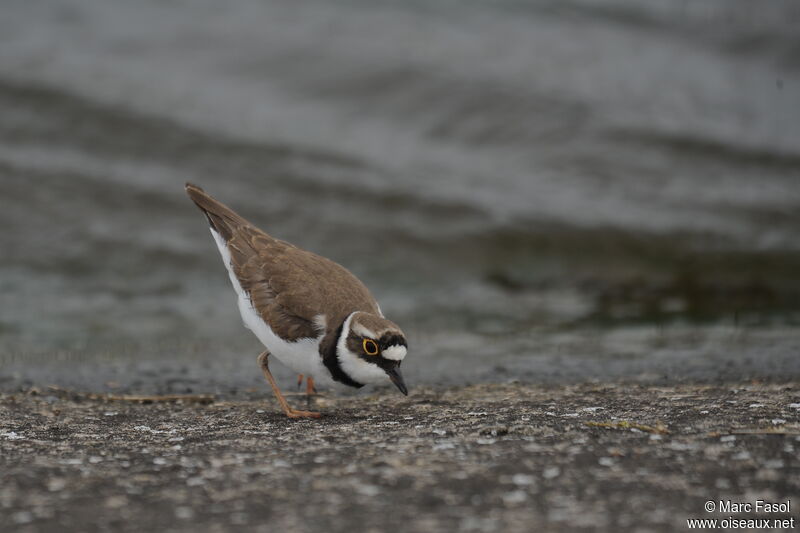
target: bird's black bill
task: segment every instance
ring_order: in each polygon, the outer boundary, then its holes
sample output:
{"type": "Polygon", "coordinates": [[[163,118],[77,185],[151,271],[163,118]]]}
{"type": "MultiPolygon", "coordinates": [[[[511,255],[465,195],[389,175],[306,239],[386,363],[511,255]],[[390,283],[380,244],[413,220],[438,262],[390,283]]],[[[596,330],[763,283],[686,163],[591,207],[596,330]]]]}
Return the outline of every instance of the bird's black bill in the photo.
{"type": "Polygon", "coordinates": [[[386,370],[386,372],[391,380],[404,395],[408,396],[408,390],[406,386],[402,375],[399,370],[400,369],[396,367],[386,370]]]}

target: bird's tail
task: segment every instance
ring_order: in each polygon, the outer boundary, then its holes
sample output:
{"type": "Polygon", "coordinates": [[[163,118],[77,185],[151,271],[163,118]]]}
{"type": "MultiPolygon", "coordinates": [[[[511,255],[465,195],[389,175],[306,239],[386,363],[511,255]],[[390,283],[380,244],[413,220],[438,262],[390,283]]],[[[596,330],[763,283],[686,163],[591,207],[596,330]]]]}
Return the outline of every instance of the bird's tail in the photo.
{"type": "Polygon", "coordinates": [[[205,214],[212,228],[224,238],[226,242],[232,237],[234,230],[238,227],[251,225],[248,221],[236,213],[230,208],[218,201],[208,194],[201,188],[193,184],[186,182],[185,187],[186,191],[189,196],[194,202],[205,214]]]}

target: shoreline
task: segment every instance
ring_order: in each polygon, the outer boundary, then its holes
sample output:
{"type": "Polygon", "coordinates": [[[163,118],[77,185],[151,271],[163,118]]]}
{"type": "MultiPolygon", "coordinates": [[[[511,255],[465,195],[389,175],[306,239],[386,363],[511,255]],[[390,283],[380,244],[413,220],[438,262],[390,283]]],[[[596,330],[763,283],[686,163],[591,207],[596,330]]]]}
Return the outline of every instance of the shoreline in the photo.
{"type": "MultiPolygon", "coordinates": [[[[159,401],[101,398],[62,389],[0,394],[0,465],[4,473],[0,494],[1,513],[16,531],[148,531],[219,531],[248,530],[336,531],[397,529],[408,531],[528,531],[540,528],[552,531],[584,529],[670,531],[686,529],[686,519],[719,517],[702,509],[707,500],[784,502],[800,495],[800,381],[790,383],[651,386],[614,383],[548,386],[512,384],[417,389],[407,398],[391,393],[352,397],[321,396],[314,401],[324,418],[316,420],[286,420],[269,394],[247,400],[159,401]]],[[[293,393],[290,404],[303,408],[303,398],[293,393]]]]}

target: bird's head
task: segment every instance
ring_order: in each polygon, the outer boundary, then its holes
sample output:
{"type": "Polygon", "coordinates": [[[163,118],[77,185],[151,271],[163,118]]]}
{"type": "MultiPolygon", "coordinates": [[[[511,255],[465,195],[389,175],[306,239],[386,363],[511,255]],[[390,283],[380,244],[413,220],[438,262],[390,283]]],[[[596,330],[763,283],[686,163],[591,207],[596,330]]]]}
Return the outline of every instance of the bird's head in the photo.
{"type": "Polygon", "coordinates": [[[403,394],[407,395],[408,391],[399,368],[407,352],[407,344],[404,334],[396,324],[378,315],[364,312],[354,312],[345,320],[337,345],[337,355],[342,370],[353,380],[361,384],[385,382],[387,379],[394,383],[403,394]]]}

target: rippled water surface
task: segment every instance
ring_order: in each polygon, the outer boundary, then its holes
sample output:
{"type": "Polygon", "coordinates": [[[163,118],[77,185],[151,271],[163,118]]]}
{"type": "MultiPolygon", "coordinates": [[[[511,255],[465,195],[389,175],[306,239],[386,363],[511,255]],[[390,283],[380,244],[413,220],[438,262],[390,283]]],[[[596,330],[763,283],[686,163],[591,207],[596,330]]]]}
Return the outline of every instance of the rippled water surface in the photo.
{"type": "Polygon", "coordinates": [[[795,2],[706,1],[702,2],[533,1],[473,2],[120,2],[79,0],[63,2],[5,2],[0,19],[0,326],[0,387],[32,382],[180,390],[259,386],[258,342],[241,326],[228,280],[201,216],[182,191],[184,181],[196,182],[269,232],[347,265],[371,287],[387,315],[405,327],[413,347],[406,372],[414,383],[625,378],[656,380],[799,376],[800,367],[800,9],[795,2]]]}

